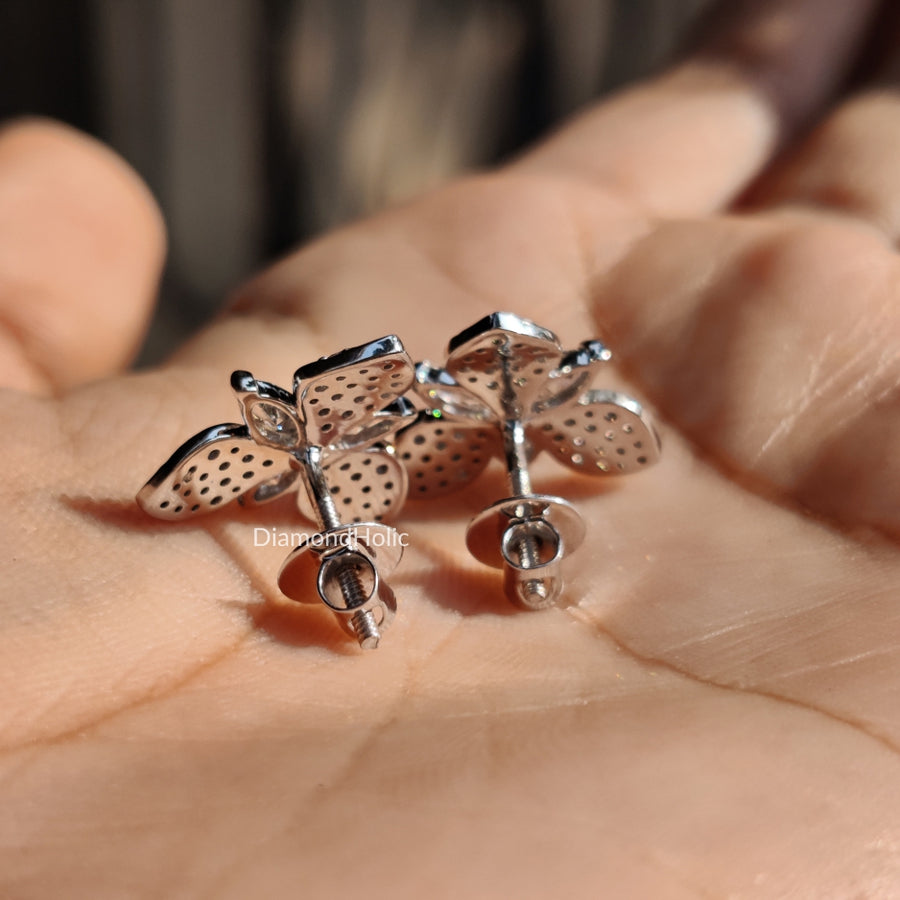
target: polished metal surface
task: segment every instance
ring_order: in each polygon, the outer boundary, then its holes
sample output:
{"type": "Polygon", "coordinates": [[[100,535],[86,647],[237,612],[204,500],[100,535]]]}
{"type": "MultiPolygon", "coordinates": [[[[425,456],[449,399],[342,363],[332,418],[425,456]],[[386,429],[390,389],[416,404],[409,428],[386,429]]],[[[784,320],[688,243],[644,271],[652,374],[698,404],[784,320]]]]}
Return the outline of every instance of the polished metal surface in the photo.
{"type": "Polygon", "coordinates": [[[315,591],[326,605],[337,614],[340,623],[349,633],[355,634],[364,649],[374,649],[378,644],[381,632],[391,624],[396,610],[396,602],[393,592],[383,578],[394,570],[400,561],[403,548],[396,540],[396,531],[385,524],[368,523],[361,525],[347,525],[335,526],[309,538],[291,552],[282,565],[278,578],[279,589],[286,595],[304,602],[311,602],[315,591]]]}
{"type": "Polygon", "coordinates": [[[176,521],[213,511],[235,500],[263,502],[295,487],[299,472],[290,455],[275,448],[256,444],[246,425],[219,425],[201,432],[183,444],[138,493],[137,501],[147,513],[158,518],[176,521]]]}
{"type": "Polygon", "coordinates": [[[321,359],[297,370],[292,393],[239,370],[232,375],[232,387],[241,406],[244,424],[225,424],[206,429],[184,443],[138,493],[137,502],[150,515],[169,520],[187,519],[223,507],[234,499],[246,506],[266,502],[295,489],[300,513],[315,522],[321,531],[295,550],[283,565],[278,584],[291,599],[306,600],[314,589],[365,649],[376,647],[397,606],[390,588],[381,580],[382,573],[395,567],[403,550],[395,530],[381,523],[402,507],[408,488],[407,470],[400,464],[388,442],[398,428],[416,418],[415,408],[402,396],[414,381],[414,368],[398,337],[390,336],[321,359]],[[313,578],[305,576],[308,560],[319,570],[313,578]],[[304,559],[297,575],[294,559],[304,559]]]}
{"type": "Polygon", "coordinates": [[[411,424],[399,431],[396,450],[409,475],[411,499],[428,499],[456,490],[476,479],[493,457],[503,460],[508,473],[511,496],[495,502],[471,522],[467,536],[468,549],[482,562],[505,570],[506,591],[512,601],[528,609],[544,608],[562,597],[561,561],[581,544],[585,528],[573,506],[563,499],[533,493],[529,465],[536,455],[544,451],[575,471],[593,476],[623,475],[643,470],[659,459],[660,442],[640,404],[623,394],[591,387],[612,354],[600,341],[586,341],[573,351],[564,351],[553,333],[513,314],[500,312],[487,316],[452,339],[444,368],[423,362],[416,367],[415,389],[426,407],[411,424]]]}
{"type": "MultiPolygon", "coordinates": [[[[512,563],[510,557],[512,549],[508,543],[504,545],[504,536],[511,526],[520,522],[543,522],[548,523],[555,536],[551,539],[561,550],[563,557],[583,543],[585,532],[585,525],[580,515],[572,504],[562,498],[550,495],[533,494],[526,497],[503,498],[493,503],[474,517],[468,528],[466,538],[467,547],[474,557],[483,563],[494,568],[502,568],[505,561],[512,563]]],[[[544,558],[544,551],[538,550],[537,559],[547,562],[544,558]]]]}

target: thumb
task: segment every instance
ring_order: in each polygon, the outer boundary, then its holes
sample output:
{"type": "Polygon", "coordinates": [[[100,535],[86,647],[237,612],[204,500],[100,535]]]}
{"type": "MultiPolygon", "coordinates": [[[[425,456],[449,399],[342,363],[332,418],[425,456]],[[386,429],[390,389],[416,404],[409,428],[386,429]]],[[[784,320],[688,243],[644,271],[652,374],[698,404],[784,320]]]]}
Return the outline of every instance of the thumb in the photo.
{"type": "Polygon", "coordinates": [[[152,306],[164,254],[165,238],[160,212],[144,184],[120,158],[96,141],[65,126],[48,121],[33,120],[14,123],[0,131],[0,385],[35,391],[58,391],[117,370],[129,361],[142,338],[152,306]]]}

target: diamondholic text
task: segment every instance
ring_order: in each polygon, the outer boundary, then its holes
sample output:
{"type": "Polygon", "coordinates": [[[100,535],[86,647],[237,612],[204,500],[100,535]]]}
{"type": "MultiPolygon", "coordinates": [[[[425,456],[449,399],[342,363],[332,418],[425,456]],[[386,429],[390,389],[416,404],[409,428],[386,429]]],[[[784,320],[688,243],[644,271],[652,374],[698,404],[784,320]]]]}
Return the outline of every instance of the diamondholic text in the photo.
{"type": "Polygon", "coordinates": [[[253,532],[253,547],[274,546],[272,547],[295,547],[306,544],[316,547],[351,547],[358,543],[373,547],[396,546],[406,547],[410,544],[408,533],[387,529],[370,529],[364,525],[345,528],[335,533],[321,532],[317,533],[280,531],[274,528],[254,527],[253,532]]]}

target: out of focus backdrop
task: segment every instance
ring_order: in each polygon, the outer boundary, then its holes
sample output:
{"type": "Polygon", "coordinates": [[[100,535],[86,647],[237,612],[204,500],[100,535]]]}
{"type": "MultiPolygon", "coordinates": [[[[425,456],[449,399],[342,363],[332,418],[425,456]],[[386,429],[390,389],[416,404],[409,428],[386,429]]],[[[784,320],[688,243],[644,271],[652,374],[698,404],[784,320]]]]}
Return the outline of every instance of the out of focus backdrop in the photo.
{"type": "Polygon", "coordinates": [[[143,175],[164,211],[170,234],[170,253],[157,315],[141,361],[157,360],[220,307],[225,294],[268,261],[319,232],[413,194],[461,172],[489,165],[512,153],[584,103],[659,66],[671,54],[709,0],[0,0],[0,121],[19,115],[46,115],[66,121],[108,142],[143,175]]]}

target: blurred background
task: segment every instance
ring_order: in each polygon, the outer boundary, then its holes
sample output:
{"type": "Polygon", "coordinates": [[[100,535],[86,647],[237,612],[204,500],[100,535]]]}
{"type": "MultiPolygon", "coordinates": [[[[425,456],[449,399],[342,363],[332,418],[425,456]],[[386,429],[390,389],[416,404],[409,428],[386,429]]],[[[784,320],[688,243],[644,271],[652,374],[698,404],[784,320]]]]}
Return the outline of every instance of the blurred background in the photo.
{"type": "Polygon", "coordinates": [[[508,156],[584,103],[659,66],[670,55],[709,0],[0,0],[0,120],[33,113],[61,119],[108,142],[140,172],[160,202],[169,228],[170,252],[157,315],[140,361],[155,361],[218,309],[225,295],[268,261],[323,230],[405,198],[462,171],[482,167],[508,156]]]}

